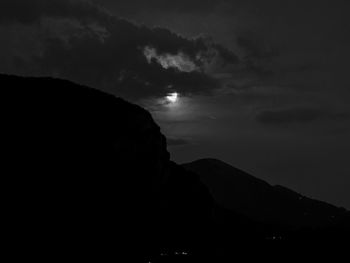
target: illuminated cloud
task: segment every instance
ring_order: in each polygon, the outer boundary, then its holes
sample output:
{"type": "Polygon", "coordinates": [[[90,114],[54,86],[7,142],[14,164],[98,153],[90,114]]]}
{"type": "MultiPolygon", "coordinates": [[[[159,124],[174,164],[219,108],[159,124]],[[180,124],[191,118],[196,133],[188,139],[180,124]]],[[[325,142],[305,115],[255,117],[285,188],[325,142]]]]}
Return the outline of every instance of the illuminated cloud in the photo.
{"type": "Polygon", "coordinates": [[[180,52],[179,53],[175,55],[171,54],[158,54],[157,50],[154,48],[147,46],[144,49],[144,54],[149,64],[154,60],[155,60],[165,69],[171,68],[175,68],[182,72],[188,72],[199,71],[199,67],[187,56],[184,53],[180,52]]]}

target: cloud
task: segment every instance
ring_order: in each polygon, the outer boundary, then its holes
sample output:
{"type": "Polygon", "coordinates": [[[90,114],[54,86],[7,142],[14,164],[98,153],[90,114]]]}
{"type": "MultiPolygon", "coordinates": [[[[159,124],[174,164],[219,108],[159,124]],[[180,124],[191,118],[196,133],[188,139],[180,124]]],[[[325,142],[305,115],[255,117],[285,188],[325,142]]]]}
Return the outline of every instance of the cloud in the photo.
{"type": "Polygon", "coordinates": [[[6,28],[7,34],[0,37],[9,43],[0,50],[0,57],[6,57],[7,65],[2,65],[1,70],[10,73],[44,75],[52,75],[86,84],[129,99],[136,100],[152,97],[161,97],[173,91],[183,94],[208,94],[221,87],[220,80],[216,79],[207,68],[213,60],[220,60],[224,63],[239,63],[238,58],[229,50],[214,42],[203,38],[189,39],[176,34],[165,28],[149,28],[137,25],[111,15],[98,6],[93,4],[89,1],[77,0],[56,0],[50,1],[36,0],[30,4],[26,1],[12,1],[5,0],[0,3],[0,27],[6,28]],[[35,52],[26,52],[28,46],[35,46],[35,52]]]}
{"type": "Polygon", "coordinates": [[[151,47],[146,46],[144,49],[144,54],[149,64],[151,64],[153,59],[154,60],[159,63],[162,67],[166,69],[171,68],[175,68],[179,70],[179,71],[186,72],[199,71],[199,69],[197,65],[189,58],[184,54],[180,51],[179,53],[174,55],[170,54],[158,54],[156,49],[151,47]]]}
{"type": "Polygon", "coordinates": [[[266,41],[264,37],[255,32],[241,32],[237,35],[236,40],[237,45],[242,52],[243,60],[246,66],[247,71],[255,74],[261,78],[264,78],[272,76],[274,72],[270,67],[270,63],[273,59],[278,57],[280,55],[278,49],[270,43],[266,41]]]}
{"type": "Polygon", "coordinates": [[[175,1],[153,0],[142,1],[138,0],[117,0],[119,1],[111,0],[92,0],[96,3],[107,6],[114,9],[119,10],[124,13],[135,13],[135,6],[138,6],[138,9],[147,10],[156,10],[164,12],[181,13],[181,14],[188,13],[208,13],[212,12],[215,8],[224,3],[230,1],[226,0],[219,0],[215,1],[209,0],[193,0],[181,1],[183,0],[175,1]]]}
{"type": "Polygon", "coordinates": [[[293,108],[291,109],[286,109],[276,110],[272,111],[268,110],[260,112],[256,117],[256,120],[263,124],[270,125],[296,124],[308,123],[316,121],[342,121],[350,119],[350,112],[338,112],[328,111],[320,109],[306,108],[293,108]]]}
{"type": "Polygon", "coordinates": [[[278,55],[278,50],[270,44],[266,42],[263,37],[258,37],[260,36],[255,33],[251,32],[242,32],[237,36],[236,40],[239,47],[245,51],[245,57],[248,59],[268,59],[278,55]]]}
{"type": "Polygon", "coordinates": [[[112,18],[110,15],[97,6],[92,4],[88,1],[82,0],[33,0],[29,1],[21,0],[2,0],[0,4],[0,22],[4,22],[35,23],[39,22],[41,18],[45,17],[62,18],[69,18],[78,19],[85,22],[96,21],[105,22],[112,18]]]}

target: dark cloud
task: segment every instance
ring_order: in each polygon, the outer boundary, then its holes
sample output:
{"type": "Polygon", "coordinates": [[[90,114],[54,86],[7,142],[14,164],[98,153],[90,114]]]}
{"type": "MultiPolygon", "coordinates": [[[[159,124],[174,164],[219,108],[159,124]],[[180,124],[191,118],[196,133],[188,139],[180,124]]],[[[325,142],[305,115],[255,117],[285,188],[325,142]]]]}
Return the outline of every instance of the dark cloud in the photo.
{"type": "Polygon", "coordinates": [[[237,36],[236,41],[238,46],[243,52],[243,59],[246,65],[248,71],[254,72],[261,77],[270,76],[273,74],[272,70],[268,67],[271,60],[279,56],[279,52],[277,48],[270,43],[265,40],[264,37],[252,32],[240,32],[237,36]]]}
{"type": "Polygon", "coordinates": [[[116,10],[122,13],[132,13],[139,12],[139,10],[147,10],[151,9],[161,11],[165,11],[181,13],[209,13],[213,11],[217,7],[225,3],[229,2],[229,0],[196,0],[178,1],[150,0],[146,1],[134,0],[117,0],[119,1],[111,0],[93,0],[95,3],[103,5],[116,10]],[[136,5],[139,8],[134,9],[136,5]]]}
{"type": "Polygon", "coordinates": [[[273,57],[278,55],[278,51],[276,47],[272,47],[270,43],[266,42],[266,40],[255,33],[251,32],[241,32],[237,37],[236,39],[238,46],[244,50],[245,52],[245,57],[248,59],[256,60],[263,59],[269,59],[273,57]]]}
{"type": "MultiPolygon", "coordinates": [[[[211,60],[219,59],[228,64],[239,62],[238,58],[229,50],[214,42],[203,38],[189,39],[176,34],[165,28],[150,28],[136,25],[126,20],[112,16],[99,7],[87,1],[70,0],[60,1],[41,1],[37,0],[30,5],[25,1],[5,1],[0,3],[0,9],[3,13],[2,20],[3,24],[21,24],[32,31],[32,38],[40,48],[37,53],[28,57],[26,52],[21,52],[27,44],[26,37],[17,42],[18,46],[13,51],[12,66],[9,71],[17,71],[23,74],[53,75],[93,86],[130,99],[139,99],[155,96],[163,96],[174,90],[183,94],[207,94],[221,86],[220,81],[211,76],[206,69],[211,60]],[[177,64],[176,58],[190,61],[199,69],[191,72],[186,72],[174,67],[166,67],[155,59],[147,60],[144,53],[146,47],[154,48],[159,56],[165,56],[175,60],[168,63],[177,64]]],[[[10,61],[8,50],[3,50],[10,61]]]]}
{"type": "Polygon", "coordinates": [[[97,21],[105,22],[112,18],[111,16],[97,6],[92,4],[88,1],[82,0],[32,0],[28,1],[18,0],[2,0],[0,4],[0,22],[9,22],[32,23],[38,22],[43,17],[70,18],[82,20],[86,22],[99,20],[97,21]]]}
{"type": "Polygon", "coordinates": [[[294,124],[308,123],[315,121],[341,121],[350,119],[350,113],[346,112],[335,112],[318,109],[306,108],[296,108],[292,109],[286,109],[270,111],[264,111],[260,113],[255,118],[260,122],[264,124],[271,125],[294,124]]]}

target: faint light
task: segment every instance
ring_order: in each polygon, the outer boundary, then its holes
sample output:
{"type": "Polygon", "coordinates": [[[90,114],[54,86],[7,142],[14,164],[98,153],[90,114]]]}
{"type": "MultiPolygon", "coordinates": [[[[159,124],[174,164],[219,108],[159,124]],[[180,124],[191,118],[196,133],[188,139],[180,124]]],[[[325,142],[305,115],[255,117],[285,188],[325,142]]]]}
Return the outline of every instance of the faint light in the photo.
{"type": "Polygon", "coordinates": [[[281,236],[269,236],[271,237],[267,237],[264,239],[271,240],[275,240],[273,241],[281,240],[284,238],[281,236]]]}
{"type": "Polygon", "coordinates": [[[166,97],[167,101],[171,103],[174,103],[178,101],[179,94],[176,92],[172,93],[169,93],[166,97]]]}

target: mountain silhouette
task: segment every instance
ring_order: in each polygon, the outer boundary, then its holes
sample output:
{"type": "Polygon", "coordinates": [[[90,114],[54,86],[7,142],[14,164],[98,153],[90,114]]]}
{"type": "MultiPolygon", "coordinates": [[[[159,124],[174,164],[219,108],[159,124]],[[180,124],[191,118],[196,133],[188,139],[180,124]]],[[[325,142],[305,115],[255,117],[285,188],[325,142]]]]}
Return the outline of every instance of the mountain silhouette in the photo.
{"type": "Polygon", "coordinates": [[[344,218],[349,216],[349,212],[342,208],[339,208],[324,202],[308,198],[285,187],[277,185],[273,186],[264,181],[221,161],[214,159],[202,159],[186,164],[182,164],[185,168],[200,175],[201,180],[210,190],[214,198],[221,206],[246,216],[257,221],[272,224],[278,224],[289,225],[295,227],[304,227],[308,226],[319,227],[338,225],[344,218]]]}
{"type": "Polygon", "coordinates": [[[253,247],[252,242],[268,240],[277,236],[292,240],[331,240],[345,236],[347,221],[342,215],[347,212],[321,202],[308,199],[282,187],[274,187],[262,181],[217,160],[202,160],[182,166],[171,161],[165,137],[149,112],[140,107],[108,94],[69,81],[50,78],[17,77],[0,74],[0,82],[2,97],[2,126],[1,149],[2,153],[3,223],[7,231],[6,244],[16,244],[14,254],[41,256],[49,255],[50,259],[62,258],[95,259],[100,261],[111,257],[126,262],[180,262],[202,262],[224,262],[228,258],[237,257],[238,253],[254,257],[260,253],[242,253],[253,249],[269,255],[269,251],[260,245],[253,247]],[[300,226],[316,226],[321,228],[289,228],[292,224],[300,226]],[[328,229],[329,220],[336,227],[328,229]]]}
{"type": "Polygon", "coordinates": [[[4,213],[12,241],[21,241],[27,245],[31,253],[54,250],[53,254],[69,251],[85,254],[89,251],[99,250],[99,258],[107,250],[119,257],[127,256],[131,262],[164,249],[185,249],[193,251],[209,246],[208,232],[210,232],[212,199],[206,187],[200,182],[199,177],[170,161],[165,138],[149,112],[138,106],[99,91],[64,80],[49,78],[30,78],[0,75],[3,111],[2,126],[2,174],[6,208],[4,213]]]}

